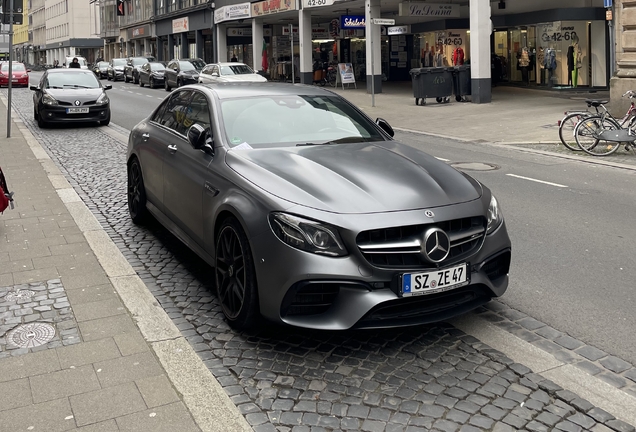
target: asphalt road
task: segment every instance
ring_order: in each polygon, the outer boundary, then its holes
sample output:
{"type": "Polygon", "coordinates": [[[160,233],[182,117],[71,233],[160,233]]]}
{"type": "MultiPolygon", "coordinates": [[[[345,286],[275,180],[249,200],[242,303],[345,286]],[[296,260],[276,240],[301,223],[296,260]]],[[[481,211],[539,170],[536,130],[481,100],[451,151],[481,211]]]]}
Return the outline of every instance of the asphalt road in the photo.
{"type": "MultiPolygon", "coordinates": [[[[396,138],[452,163],[463,162],[482,162],[496,165],[496,169],[489,171],[466,171],[491,188],[500,201],[513,243],[513,261],[511,271],[511,286],[501,301],[575,338],[636,364],[636,323],[633,312],[636,308],[634,243],[636,228],[633,210],[636,199],[636,172],[632,171],[522,152],[517,150],[480,144],[469,144],[421,135],[398,133],[396,138]]],[[[149,114],[168,93],[161,89],[150,89],[119,81],[110,90],[113,123],[129,130],[149,114]]]]}

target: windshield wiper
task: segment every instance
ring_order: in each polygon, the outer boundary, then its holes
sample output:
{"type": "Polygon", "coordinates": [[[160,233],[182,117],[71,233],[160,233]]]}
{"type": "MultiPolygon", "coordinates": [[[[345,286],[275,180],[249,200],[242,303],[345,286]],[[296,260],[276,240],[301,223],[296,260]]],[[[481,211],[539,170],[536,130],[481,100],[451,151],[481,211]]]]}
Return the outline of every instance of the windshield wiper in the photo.
{"type": "Polygon", "coordinates": [[[301,143],[295,145],[297,146],[315,146],[326,145],[335,144],[335,142],[331,141],[328,141],[326,142],[317,143],[313,142],[301,143]]]}
{"type": "Polygon", "coordinates": [[[93,88],[91,87],[85,86],[74,84],[65,84],[64,87],[82,88],[93,88]]]}

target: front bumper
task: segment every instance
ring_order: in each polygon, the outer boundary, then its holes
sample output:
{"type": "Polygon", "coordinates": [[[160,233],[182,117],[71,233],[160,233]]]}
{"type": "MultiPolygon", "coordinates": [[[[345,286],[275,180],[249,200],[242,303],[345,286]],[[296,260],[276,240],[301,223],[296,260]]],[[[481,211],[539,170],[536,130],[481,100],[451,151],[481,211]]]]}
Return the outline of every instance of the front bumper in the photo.
{"type": "MultiPolygon", "coordinates": [[[[469,263],[470,281],[468,285],[448,291],[414,297],[401,297],[399,280],[401,274],[432,270],[432,268],[394,269],[381,268],[371,265],[358,249],[345,240],[349,254],[345,257],[335,258],[307,253],[293,248],[280,241],[270,230],[250,239],[257,276],[261,312],[267,319],[300,327],[325,330],[342,330],[352,328],[375,328],[408,326],[445,320],[483,305],[493,298],[503,295],[507,288],[511,251],[511,245],[504,222],[498,229],[485,237],[483,243],[475,253],[459,261],[469,263]]],[[[440,269],[460,263],[449,262],[440,265],[440,269]]],[[[359,226],[355,222],[349,226],[359,226]]]]}
{"type": "Polygon", "coordinates": [[[120,79],[124,79],[124,71],[120,71],[116,70],[113,73],[113,77],[115,80],[120,79]]]}
{"type": "Polygon", "coordinates": [[[71,107],[61,106],[48,106],[44,105],[40,106],[39,111],[46,122],[55,123],[85,123],[102,121],[108,119],[110,115],[110,110],[109,103],[105,105],[93,106],[88,107],[90,112],[88,113],[67,114],[66,109],[71,107]]]}

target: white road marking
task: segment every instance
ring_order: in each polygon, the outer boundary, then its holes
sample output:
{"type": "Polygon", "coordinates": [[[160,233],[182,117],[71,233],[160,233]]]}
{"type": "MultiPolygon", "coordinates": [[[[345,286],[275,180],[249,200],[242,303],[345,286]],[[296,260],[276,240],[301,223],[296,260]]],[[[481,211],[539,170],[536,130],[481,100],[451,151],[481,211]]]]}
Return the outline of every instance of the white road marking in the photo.
{"type": "Polygon", "coordinates": [[[568,186],[550,182],[545,181],[537,179],[521,176],[513,174],[505,174],[508,176],[535,182],[553,186],[563,188],[568,188],[568,186]]]}
{"type": "Polygon", "coordinates": [[[139,93],[135,93],[138,95],[143,96],[143,94],[139,93]]]}
{"type": "Polygon", "coordinates": [[[147,97],[151,98],[154,96],[150,95],[146,95],[147,97]]]}
{"type": "Polygon", "coordinates": [[[129,91],[127,92],[132,94],[134,92],[131,91],[129,91]]]}
{"type": "Polygon", "coordinates": [[[438,157],[434,157],[437,159],[444,162],[450,162],[450,160],[448,159],[438,157]]]}

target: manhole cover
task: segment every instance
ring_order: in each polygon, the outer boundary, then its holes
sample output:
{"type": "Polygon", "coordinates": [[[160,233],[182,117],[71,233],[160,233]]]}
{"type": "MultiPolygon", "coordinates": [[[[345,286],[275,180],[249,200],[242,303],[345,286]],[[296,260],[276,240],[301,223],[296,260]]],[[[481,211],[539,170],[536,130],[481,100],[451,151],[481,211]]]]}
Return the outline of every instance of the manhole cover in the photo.
{"type": "Polygon", "coordinates": [[[494,164],[487,163],[473,162],[459,162],[450,164],[455,168],[460,170],[479,171],[486,171],[499,169],[500,167],[494,164]]]}
{"type": "Polygon", "coordinates": [[[35,295],[35,292],[30,290],[26,290],[18,289],[19,290],[9,292],[6,296],[5,299],[7,301],[16,301],[20,300],[29,299],[35,295]]]}
{"type": "Polygon", "coordinates": [[[7,335],[7,342],[15,346],[22,348],[31,348],[43,345],[50,341],[55,335],[55,328],[49,324],[43,323],[31,323],[27,324],[21,325],[10,331],[7,335]]]}

